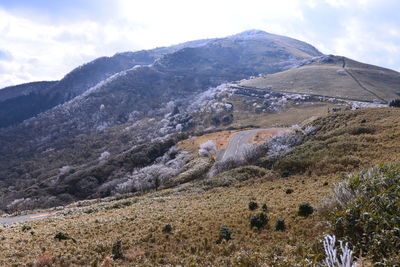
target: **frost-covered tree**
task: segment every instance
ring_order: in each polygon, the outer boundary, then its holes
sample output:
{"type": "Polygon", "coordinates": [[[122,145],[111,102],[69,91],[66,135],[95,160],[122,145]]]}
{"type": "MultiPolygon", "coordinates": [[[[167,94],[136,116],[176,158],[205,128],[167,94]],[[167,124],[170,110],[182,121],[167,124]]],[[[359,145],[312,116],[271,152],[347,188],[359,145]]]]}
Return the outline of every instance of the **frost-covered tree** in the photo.
{"type": "Polygon", "coordinates": [[[199,146],[199,150],[198,152],[200,156],[209,157],[214,156],[216,153],[216,146],[215,141],[209,140],[203,143],[199,146]]]}

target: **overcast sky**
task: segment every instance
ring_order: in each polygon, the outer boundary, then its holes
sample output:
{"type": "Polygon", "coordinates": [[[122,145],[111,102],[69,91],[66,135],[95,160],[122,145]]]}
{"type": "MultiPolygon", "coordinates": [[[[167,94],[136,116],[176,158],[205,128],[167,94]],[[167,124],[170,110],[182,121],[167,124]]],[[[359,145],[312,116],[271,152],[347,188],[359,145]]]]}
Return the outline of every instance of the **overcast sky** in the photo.
{"type": "Polygon", "coordinates": [[[100,56],[111,56],[117,52],[138,50],[170,45],[190,40],[226,36],[250,29],[258,29],[299,39],[315,46],[323,53],[343,55],[360,61],[390,68],[400,71],[400,0],[394,0],[227,0],[55,0],[0,0],[0,88],[10,85],[39,80],[51,80],[60,79],[73,68],[100,56]]]}

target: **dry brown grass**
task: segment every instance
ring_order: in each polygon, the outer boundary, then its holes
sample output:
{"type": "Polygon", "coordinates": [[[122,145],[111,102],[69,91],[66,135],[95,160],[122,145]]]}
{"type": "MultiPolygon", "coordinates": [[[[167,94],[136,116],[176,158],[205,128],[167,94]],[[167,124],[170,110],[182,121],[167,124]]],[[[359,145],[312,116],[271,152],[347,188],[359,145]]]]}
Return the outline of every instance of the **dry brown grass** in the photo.
{"type": "Polygon", "coordinates": [[[289,127],[296,124],[300,124],[304,121],[312,117],[317,116],[317,117],[322,116],[328,114],[328,110],[334,108],[343,108],[343,105],[338,105],[330,103],[324,102],[304,102],[297,105],[289,105],[286,109],[273,113],[263,113],[257,114],[253,111],[246,111],[245,107],[242,107],[241,98],[235,98],[232,102],[237,110],[240,110],[240,112],[234,113],[234,123],[231,125],[234,127],[238,127],[242,125],[253,125],[260,128],[281,127],[289,127]]]}
{"type": "Polygon", "coordinates": [[[400,159],[400,109],[387,108],[344,112],[317,119],[315,122],[319,129],[316,136],[307,140],[302,149],[295,151],[298,155],[311,158],[315,155],[326,155],[322,162],[318,160],[307,175],[300,174],[282,178],[275,174],[234,184],[228,187],[218,187],[206,190],[198,185],[191,185],[150,193],[146,195],[129,199],[109,202],[84,202],[93,203],[88,206],[76,204],[65,210],[62,218],[24,223],[32,227],[33,234],[21,231],[21,226],[0,229],[0,262],[0,266],[23,266],[34,263],[44,250],[54,256],[54,266],[89,266],[100,263],[112,254],[112,246],[117,240],[121,240],[125,258],[114,261],[115,266],[163,266],[167,265],[202,266],[259,266],[263,264],[269,264],[273,266],[309,266],[309,260],[322,257],[321,236],[330,230],[324,218],[318,212],[307,218],[298,217],[297,213],[299,204],[307,202],[314,206],[318,206],[322,199],[327,196],[334,183],[342,180],[344,172],[355,170],[357,166],[345,166],[346,162],[340,159],[341,155],[357,157],[361,166],[367,167],[382,161],[394,161],[400,159]],[[268,206],[269,226],[259,232],[249,228],[249,219],[252,213],[247,207],[250,200],[256,201],[261,206],[266,202],[268,206]],[[224,224],[232,230],[232,240],[217,245],[219,230],[224,224]],[[59,242],[54,239],[54,235],[61,231],[76,239],[77,244],[69,240],[59,242]],[[277,219],[285,219],[287,230],[283,232],[275,231],[273,227],[277,219]],[[167,223],[172,226],[172,233],[163,233],[162,229],[167,223]],[[287,189],[295,190],[290,194],[286,194],[287,189]],[[117,205],[128,201],[131,205],[117,205]],[[365,131],[369,127],[374,131],[365,131]]]}
{"type": "Polygon", "coordinates": [[[252,137],[250,142],[253,144],[257,144],[259,145],[263,143],[272,137],[280,133],[286,132],[290,130],[291,129],[265,129],[267,130],[262,130],[258,132],[253,136],[252,137]]]}
{"type": "Polygon", "coordinates": [[[54,258],[53,255],[47,252],[45,252],[39,256],[35,262],[34,267],[52,267],[54,262],[54,258]]]}
{"type": "Polygon", "coordinates": [[[311,94],[367,101],[380,100],[380,98],[387,100],[387,101],[398,97],[395,91],[399,90],[400,73],[374,66],[364,64],[346,59],[347,69],[361,84],[370,91],[362,89],[359,85],[350,75],[337,73],[338,70],[343,73],[342,62],[340,59],[334,64],[314,64],[305,66],[298,68],[245,81],[240,85],[263,89],[270,88],[275,91],[297,93],[311,94]]]}
{"type": "Polygon", "coordinates": [[[287,261],[287,267],[302,261],[303,257],[313,257],[321,251],[314,236],[324,231],[325,225],[316,215],[306,219],[297,216],[298,205],[303,202],[309,202],[315,205],[330,189],[322,184],[327,180],[332,181],[331,177],[315,177],[311,178],[296,176],[289,179],[279,179],[272,181],[261,179],[244,182],[228,188],[218,188],[202,193],[189,193],[169,191],[156,193],[136,199],[137,202],[126,208],[103,210],[89,214],[81,214],[76,210],[61,220],[52,220],[30,223],[36,234],[32,236],[28,233],[21,232],[20,227],[5,229],[1,234],[7,239],[0,244],[0,266],[10,263],[21,265],[34,260],[35,256],[41,253],[42,248],[48,249],[56,258],[56,266],[62,262],[75,266],[87,266],[95,261],[99,262],[111,253],[112,244],[117,240],[122,240],[123,250],[128,251],[129,259],[114,261],[119,266],[131,266],[137,264],[148,266],[172,264],[221,266],[238,261],[240,257],[248,257],[251,262],[255,262],[257,257],[261,257],[263,261],[272,264],[287,261]],[[248,200],[255,200],[260,204],[267,203],[269,209],[270,227],[259,232],[249,229],[249,216],[253,213],[248,210],[248,200]],[[233,240],[218,245],[216,243],[221,225],[227,225],[232,231],[233,240]],[[53,237],[57,231],[64,231],[77,240],[77,245],[69,241],[61,242],[55,241],[53,237]],[[272,229],[277,218],[284,218],[288,229],[284,232],[277,232],[272,229]],[[172,224],[173,234],[163,234],[162,227],[166,224],[172,224]],[[291,195],[284,193],[288,187],[295,191],[291,195]]]}
{"type": "Polygon", "coordinates": [[[209,140],[215,141],[216,145],[218,151],[221,150],[225,149],[229,141],[233,135],[239,131],[240,130],[231,130],[227,131],[221,131],[213,133],[206,134],[198,137],[194,137],[190,139],[184,140],[178,143],[178,147],[183,150],[191,152],[192,154],[197,155],[199,147],[201,144],[209,140]]]}

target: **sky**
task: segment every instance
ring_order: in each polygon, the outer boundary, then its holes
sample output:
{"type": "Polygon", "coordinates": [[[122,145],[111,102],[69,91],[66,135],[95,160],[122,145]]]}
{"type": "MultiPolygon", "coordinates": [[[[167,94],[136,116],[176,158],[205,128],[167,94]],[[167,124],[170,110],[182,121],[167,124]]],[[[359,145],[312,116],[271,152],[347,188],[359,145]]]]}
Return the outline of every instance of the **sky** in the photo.
{"type": "Polygon", "coordinates": [[[310,43],[326,54],[335,54],[400,71],[400,0],[394,0],[226,0],[45,0],[0,0],[0,87],[41,80],[58,80],[74,68],[101,56],[111,56],[118,52],[139,50],[171,45],[191,40],[226,36],[252,29],[257,29],[298,39],[310,43]]]}

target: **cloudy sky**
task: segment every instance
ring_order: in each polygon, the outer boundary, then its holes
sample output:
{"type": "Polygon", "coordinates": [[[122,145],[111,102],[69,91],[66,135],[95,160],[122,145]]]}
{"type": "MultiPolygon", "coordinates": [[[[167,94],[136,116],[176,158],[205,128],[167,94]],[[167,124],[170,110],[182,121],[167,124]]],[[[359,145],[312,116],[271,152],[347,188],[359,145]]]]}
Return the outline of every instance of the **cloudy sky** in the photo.
{"type": "Polygon", "coordinates": [[[38,80],[53,80],[61,78],[72,69],[99,56],[110,56],[117,52],[138,50],[170,45],[190,40],[225,36],[251,29],[258,29],[299,39],[311,43],[324,53],[343,55],[361,61],[394,69],[400,71],[400,0],[239,0],[86,0],[0,0],[0,88],[10,85],[38,80]]]}

